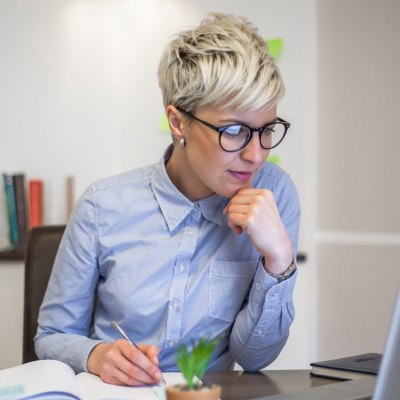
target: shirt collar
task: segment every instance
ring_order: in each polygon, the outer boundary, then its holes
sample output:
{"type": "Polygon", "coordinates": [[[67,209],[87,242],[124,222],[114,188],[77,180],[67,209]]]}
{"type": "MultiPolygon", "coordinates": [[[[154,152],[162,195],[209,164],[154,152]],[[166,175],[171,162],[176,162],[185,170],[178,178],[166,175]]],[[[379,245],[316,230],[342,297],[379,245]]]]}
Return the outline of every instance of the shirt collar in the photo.
{"type": "Polygon", "coordinates": [[[151,183],[152,189],[168,227],[171,232],[175,230],[196,207],[199,208],[204,218],[221,226],[225,218],[223,211],[228,201],[228,199],[216,194],[214,194],[198,201],[193,202],[186,198],[175,186],[171,181],[166,171],[165,165],[172,153],[173,147],[170,145],[162,158],[156,166],[153,172],[151,183]]]}

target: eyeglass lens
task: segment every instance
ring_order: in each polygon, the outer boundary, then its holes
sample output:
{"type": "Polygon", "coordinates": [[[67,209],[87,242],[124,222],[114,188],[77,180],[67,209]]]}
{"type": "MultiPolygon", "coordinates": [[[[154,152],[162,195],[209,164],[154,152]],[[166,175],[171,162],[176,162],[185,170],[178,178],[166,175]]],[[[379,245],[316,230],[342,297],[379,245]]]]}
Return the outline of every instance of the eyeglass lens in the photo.
{"type": "Polygon", "coordinates": [[[266,149],[270,149],[276,147],[282,140],[286,132],[286,127],[283,123],[277,122],[268,126],[261,132],[254,132],[252,133],[248,127],[240,125],[231,125],[220,131],[220,143],[223,149],[227,151],[237,151],[244,147],[251,139],[251,135],[255,134],[259,136],[261,146],[266,149]]]}

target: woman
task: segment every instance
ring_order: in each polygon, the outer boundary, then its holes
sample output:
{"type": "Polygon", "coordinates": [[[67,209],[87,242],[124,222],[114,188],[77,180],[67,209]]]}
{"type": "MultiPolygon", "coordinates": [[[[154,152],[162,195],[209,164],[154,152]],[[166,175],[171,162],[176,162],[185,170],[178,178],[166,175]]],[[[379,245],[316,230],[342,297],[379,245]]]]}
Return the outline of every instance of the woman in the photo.
{"type": "Polygon", "coordinates": [[[263,39],[246,19],[217,13],[207,18],[197,27],[178,34],[166,48],[159,65],[159,80],[173,141],[159,163],[99,181],[90,186],[80,199],[67,226],[55,263],[54,269],[40,313],[36,349],[39,358],[56,358],[72,366],[76,372],[89,371],[114,384],[138,385],[157,382],[161,379],[161,371],[177,370],[174,355],[178,345],[203,336],[220,338],[209,367],[214,370],[230,369],[236,361],[246,370],[262,369],[276,358],[285,344],[294,315],[292,295],[297,272],[295,262],[300,212],[297,192],[289,176],[276,165],[266,162],[270,149],[277,146],[285,136],[289,123],[277,117],[277,105],[284,93],[283,81],[263,39]],[[111,325],[115,320],[139,346],[141,351],[117,336],[111,325]]]}

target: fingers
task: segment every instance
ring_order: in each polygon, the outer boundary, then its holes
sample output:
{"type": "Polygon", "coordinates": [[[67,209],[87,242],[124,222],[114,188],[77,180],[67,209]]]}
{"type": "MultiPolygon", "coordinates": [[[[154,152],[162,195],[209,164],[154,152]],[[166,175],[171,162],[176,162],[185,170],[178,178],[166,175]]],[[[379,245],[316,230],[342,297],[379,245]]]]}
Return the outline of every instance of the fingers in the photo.
{"type": "Polygon", "coordinates": [[[159,360],[159,352],[160,350],[158,346],[150,345],[139,345],[140,350],[150,359],[153,363],[154,364],[158,366],[159,360]]]}
{"type": "MultiPolygon", "coordinates": [[[[259,218],[261,213],[266,211],[267,203],[271,201],[269,197],[273,196],[271,192],[257,189],[242,189],[235,196],[234,195],[226,207],[224,211],[228,216],[228,225],[235,233],[239,234],[244,231],[250,233],[254,224],[259,218]]],[[[275,204],[274,200],[272,203],[275,204]]]]}
{"type": "Polygon", "coordinates": [[[128,376],[146,384],[151,384],[158,383],[162,378],[162,374],[158,367],[158,350],[155,346],[143,345],[139,345],[140,350],[125,341],[123,341],[122,353],[125,358],[124,368],[121,370],[126,373],[128,376]]]}
{"type": "Polygon", "coordinates": [[[227,207],[231,208],[229,207],[236,205],[255,205],[259,204],[268,203],[272,201],[275,203],[275,199],[273,193],[266,189],[241,189],[231,198],[227,207]]]}
{"type": "Polygon", "coordinates": [[[266,189],[262,189],[249,187],[250,188],[243,188],[238,191],[232,198],[232,199],[236,197],[243,196],[247,196],[252,197],[256,195],[265,195],[266,192],[272,193],[270,190],[266,189]]]}
{"type": "Polygon", "coordinates": [[[253,244],[257,250],[268,262],[271,272],[280,271],[289,259],[293,259],[291,241],[282,220],[273,194],[270,190],[264,189],[245,188],[238,191],[230,200],[224,211],[228,219],[227,224],[235,233],[239,234],[245,231],[253,244]]]}
{"type": "Polygon", "coordinates": [[[157,366],[143,353],[129,343],[125,341],[121,347],[121,350],[123,357],[118,357],[115,364],[118,369],[122,372],[123,379],[125,383],[130,385],[139,383],[144,384],[150,384],[154,383],[158,380],[155,376],[159,370],[157,366]]]}
{"type": "Polygon", "coordinates": [[[157,346],[151,345],[139,345],[139,350],[131,346],[129,350],[131,352],[127,357],[129,361],[130,361],[139,367],[144,371],[151,381],[147,383],[151,383],[155,380],[157,382],[161,380],[162,376],[161,372],[158,367],[158,358],[159,350],[157,346]]]}
{"type": "Polygon", "coordinates": [[[239,235],[243,233],[243,229],[239,224],[235,224],[233,221],[229,220],[228,221],[228,225],[235,233],[239,235]]]}
{"type": "Polygon", "coordinates": [[[88,361],[88,370],[99,375],[104,382],[113,384],[134,386],[158,383],[162,379],[162,374],[158,367],[158,358],[159,350],[156,346],[140,345],[138,349],[126,340],[120,339],[111,344],[100,344],[107,346],[102,346],[99,351],[95,351],[98,346],[93,350],[94,355],[91,354],[88,361]],[[89,365],[91,359],[91,366],[96,365],[97,368],[90,368],[89,365]]]}
{"type": "Polygon", "coordinates": [[[244,231],[249,231],[256,217],[257,211],[251,209],[247,206],[229,206],[226,212],[228,216],[228,225],[235,233],[240,234],[244,231]]]}

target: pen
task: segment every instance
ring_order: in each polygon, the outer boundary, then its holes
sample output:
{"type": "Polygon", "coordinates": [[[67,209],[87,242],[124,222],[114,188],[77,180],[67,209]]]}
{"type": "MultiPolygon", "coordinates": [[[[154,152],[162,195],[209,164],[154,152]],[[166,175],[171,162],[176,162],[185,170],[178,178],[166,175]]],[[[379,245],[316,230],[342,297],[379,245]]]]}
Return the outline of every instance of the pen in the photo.
{"type": "MultiPolygon", "coordinates": [[[[114,320],[111,324],[114,329],[118,332],[121,337],[125,339],[132,345],[141,352],[142,352],[138,346],[137,347],[136,343],[131,340],[122,329],[114,320]]],[[[166,382],[164,378],[161,378],[160,383],[163,383],[161,384],[166,385],[166,382]]]]}

